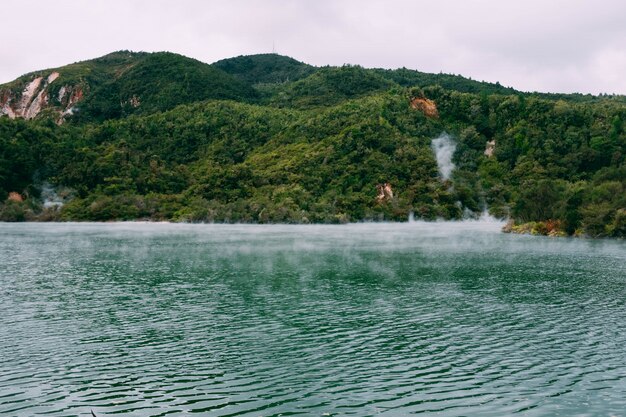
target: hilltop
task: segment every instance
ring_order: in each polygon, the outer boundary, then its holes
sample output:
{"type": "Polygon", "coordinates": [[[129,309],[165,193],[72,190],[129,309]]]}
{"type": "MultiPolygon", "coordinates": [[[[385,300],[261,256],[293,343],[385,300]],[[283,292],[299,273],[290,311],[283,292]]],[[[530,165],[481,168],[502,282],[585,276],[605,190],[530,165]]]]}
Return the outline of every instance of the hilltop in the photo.
{"type": "Polygon", "coordinates": [[[447,74],[429,74],[407,69],[369,69],[358,66],[316,67],[276,54],[241,56],[208,64],[176,54],[119,51],[100,58],[27,74],[0,88],[0,159],[0,218],[7,220],[118,220],[137,219],[234,222],[334,222],[407,219],[410,213],[424,219],[477,217],[486,209],[494,216],[516,220],[512,230],[597,236],[626,236],[626,100],[621,96],[526,93],[508,87],[447,74]],[[449,178],[441,175],[431,142],[444,133],[451,138],[450,161],[455,167],[449,178]]]}
{"type": "Polygon", "coordinates": [[[28,119],[54,117],[59,122],[71,119],[87,122],[123,117],[133,114],[143,114],[171,109],[177,105],[210,99],[252,100],[258,95],[252,87],[219,69],[196,60],[168,52],[150,53],[139,53],[120,51],[98,58],[61,67],[29,73],[8,84],[0,85],[0,114],[28,119]]]}

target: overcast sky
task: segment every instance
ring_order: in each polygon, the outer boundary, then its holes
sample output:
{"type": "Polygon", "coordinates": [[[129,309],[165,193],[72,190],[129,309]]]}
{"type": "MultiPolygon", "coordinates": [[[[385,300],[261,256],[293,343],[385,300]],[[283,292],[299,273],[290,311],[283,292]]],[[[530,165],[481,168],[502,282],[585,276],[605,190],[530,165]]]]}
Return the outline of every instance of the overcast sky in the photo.
{"type": "Polygon", "coordinates": [[[315,65],[358,64],[367,67],[405,67],[422,71],[460,74],[479,80],[495,81],[526,91],[605,93],[626,94],[626,1],[621,0],[347,0],[59,0],[2,0],[2,40],[0,44],[0,84],[28,72],[97,57],[116,50],[151,51],[172,51],[210,63],[223,58],[240,55],[271,52],[274,44],[276,52],[315,65]]]}

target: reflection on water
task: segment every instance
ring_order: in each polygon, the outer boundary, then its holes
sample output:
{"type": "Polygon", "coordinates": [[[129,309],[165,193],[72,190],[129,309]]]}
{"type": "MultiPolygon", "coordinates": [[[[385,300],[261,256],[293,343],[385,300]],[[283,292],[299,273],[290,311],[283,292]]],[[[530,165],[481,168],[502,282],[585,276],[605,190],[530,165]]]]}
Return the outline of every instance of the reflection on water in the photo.
{"type": "Polygon", "coordinates": [[[484,415],[620,415],[626,407],[626,242],[501,235],[498,222],[418,223],[405,224],[366,224],[342,226],[248,226],[143,224],[0,224],[0,416],[48,416],[97,415],[161,416],[194,413],[216,416],[337,415],[404,415],[437,411],[441,416],[484,415]]]}

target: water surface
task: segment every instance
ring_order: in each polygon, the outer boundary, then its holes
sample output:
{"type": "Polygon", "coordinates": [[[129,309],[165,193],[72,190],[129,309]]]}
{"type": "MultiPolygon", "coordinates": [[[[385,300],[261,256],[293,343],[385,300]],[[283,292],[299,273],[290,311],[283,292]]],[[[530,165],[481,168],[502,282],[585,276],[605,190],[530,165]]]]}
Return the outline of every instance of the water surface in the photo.
{"type": "Polygon", "coordinates": [[[600,416],[623,415],[626,407],[626,241],[559,239],[501,234],[494,222],[418,223],[405,224],[367,224],[340,226],[247,226],[120,223],[116,224],[0,224],[0,416],[89,416],[92,409],[99,416],[163,416],[168,415],[253,416],[304,415],[402,416],[420,414],[444,416],[561,415],[600,416]]]}

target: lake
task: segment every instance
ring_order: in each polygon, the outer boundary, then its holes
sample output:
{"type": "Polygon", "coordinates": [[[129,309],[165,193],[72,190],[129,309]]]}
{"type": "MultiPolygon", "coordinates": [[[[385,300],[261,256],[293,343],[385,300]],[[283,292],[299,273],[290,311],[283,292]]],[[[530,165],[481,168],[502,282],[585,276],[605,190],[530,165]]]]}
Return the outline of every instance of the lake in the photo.
{"type": "Polygon", "coordinates": [[[326,226],[196,225],[140,223],[81,224],[0,224],[0,416],[88,416],[92,409],[97,416],[164,416],[193,415],[224,416],[372,416],[376,415],[499,416],[515,414],[527,416],[623,416],[626,409],[626,242],[500,234],[501,223],[490,221],[447,223],[363,224],[326,226]]]}

